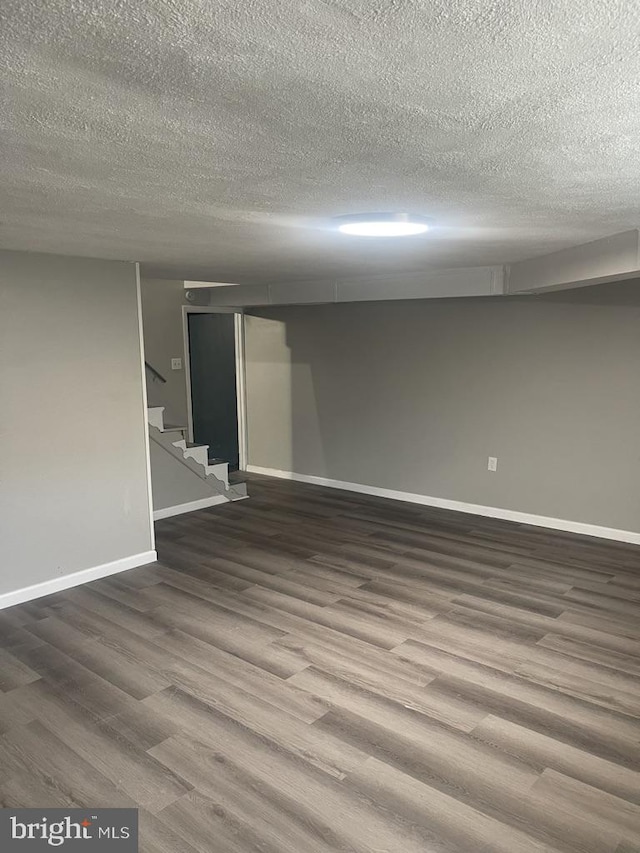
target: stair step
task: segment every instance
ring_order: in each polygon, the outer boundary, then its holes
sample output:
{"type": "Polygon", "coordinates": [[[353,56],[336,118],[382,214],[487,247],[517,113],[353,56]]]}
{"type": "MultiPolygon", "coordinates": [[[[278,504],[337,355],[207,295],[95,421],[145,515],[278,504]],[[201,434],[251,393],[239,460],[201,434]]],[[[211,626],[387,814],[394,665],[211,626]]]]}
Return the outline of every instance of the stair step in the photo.
{"type": "Polygon", "coordinates": [[[230,485],[229,489],[227,493],[230,500],[237,500],[245,498],[248,496],[247,491],[247,485],[245,482],[230,485]]]}
{"type": "Polygon", "coordinates": [[[173,444],[182,451],[184,458],[190,458],[206,468],[207,464],[207,455],[208,445],[194,445],[182,447],[183,442],[178,442],[173,444]]]}
{"type": "Polygon", "coordinates": [[[226,462],[218,461],[213,464],[209,463],[207,464],[206,469],[207,475],[212,474],[226,485],[228,484],[228,467],[226,462]]]}
{"type": "Polygon", "coordinates": [[[228,486],[228,464],[222,460],[217,461],[212,464],[208,459],[208,453],[209,445],[192,443],[188,442],[184,439],[172,442],[173,446],[182,453],[185,459],[191,459],[204,468],[205,476],[213,475],[226,486],[228,486]]]}
{"type": "Polygon", "coordinates": [[[147,418],[148,424],[162,431],[164,427],[163,424],[163,419],[164,407],[160,406],[149,406],[147,409],[147,418]]]}
{"type": "Polygon", "coordinates": [[[179,447],[184,450],[203,448],[208,449],[209,445],[192,442],[188,442],[185,438],[173,442],[173,446],[179,447]]]}

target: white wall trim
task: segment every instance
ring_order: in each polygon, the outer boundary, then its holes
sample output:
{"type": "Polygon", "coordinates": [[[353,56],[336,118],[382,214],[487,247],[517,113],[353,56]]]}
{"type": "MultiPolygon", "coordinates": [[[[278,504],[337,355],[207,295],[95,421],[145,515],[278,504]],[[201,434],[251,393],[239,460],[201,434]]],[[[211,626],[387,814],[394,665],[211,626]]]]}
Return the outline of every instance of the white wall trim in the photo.
{"type": "Polygon", "coordinates": [[[178,505],[157,510],[153,514],[154,520],[158,520],[210,507],[223,503],[227,503],[230,501],[223,495],[215,495],[204,498],[178,505]]]}
{"type": "Polygon", "coordinates": [[[575,521],[543,516],[502,508],[485,506],[447,499],[336,480],[312,475],[302,474],[257,466],[247,465],[247,472],[318,485],[386,498],[493,518],[611,540],[640,545],[640,532],[628,531],[575,521]]]}
{"type": "Polygon", "coordinates": [[[157,555],[155,550],[150,550],[114,561],[51,579],[10,592],[0,594],[0,609],[6,608],[96,580],[157,561],[157,555]]]}
{"type": "Polygon", "coordinates": [[[153,521],[153,503],[149,438],[148,417],[148,403],[145,359],[141,288],[140,265],[136,261],[135,265],[138,323],[139,344],[141,367],[143,407],[142,412],[146,460],[147,484],[149,518],[150,538],[151,548],[155,548],[155,531],[153,521]]]}

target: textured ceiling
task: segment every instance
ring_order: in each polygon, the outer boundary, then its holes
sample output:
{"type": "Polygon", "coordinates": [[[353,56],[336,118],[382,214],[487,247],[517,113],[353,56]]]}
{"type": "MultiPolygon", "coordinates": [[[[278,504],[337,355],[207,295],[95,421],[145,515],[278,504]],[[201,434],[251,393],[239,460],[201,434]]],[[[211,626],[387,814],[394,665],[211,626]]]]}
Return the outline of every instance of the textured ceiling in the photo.
{"type": "Polygon", "coordinates": [[[4,65],[1,110],[0,246],[143,261],[149,274],[245,282],[509,262],[637,226],[640,191],[640,5],[633,0],[189,0],[2,0],[0,7],[0,54],[4,65]],[[388,242],[343,237],[321,227],[325,218],[340,213],[389,209],[408,210],[433,217],[438,224],[428,236],[388,242]]]}

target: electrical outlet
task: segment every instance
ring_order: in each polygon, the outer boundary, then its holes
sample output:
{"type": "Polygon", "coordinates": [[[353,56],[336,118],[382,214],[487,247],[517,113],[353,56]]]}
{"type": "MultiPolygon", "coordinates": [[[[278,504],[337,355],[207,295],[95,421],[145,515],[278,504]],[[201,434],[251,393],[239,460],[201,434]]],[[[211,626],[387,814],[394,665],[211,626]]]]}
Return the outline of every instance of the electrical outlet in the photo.
{"type": "Polygon", "coordinates": [[[493,472],[497,472],[497,467],[498,461],[497,457],[488,457],[488,470],[493,472]]]}
{"type": "Polygon", "coordinates": [[[171,369],[174,370],[181,370],[182,368],[182,359],[180,358],[172,358],[171,361],[171,369]]]}

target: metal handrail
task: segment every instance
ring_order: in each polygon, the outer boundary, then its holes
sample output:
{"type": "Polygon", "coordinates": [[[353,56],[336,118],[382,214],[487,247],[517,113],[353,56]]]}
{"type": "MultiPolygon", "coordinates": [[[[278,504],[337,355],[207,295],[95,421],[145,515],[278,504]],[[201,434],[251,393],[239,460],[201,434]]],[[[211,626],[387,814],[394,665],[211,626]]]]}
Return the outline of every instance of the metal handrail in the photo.
{"type": "Polygon", "coordinates": [[[146,361],[145,362],[145,366],[148,371],[152,374],[154,380],[158,380],[164,384],[166,383],[167,379],[161,375],[155,368],[146,361]]]}

